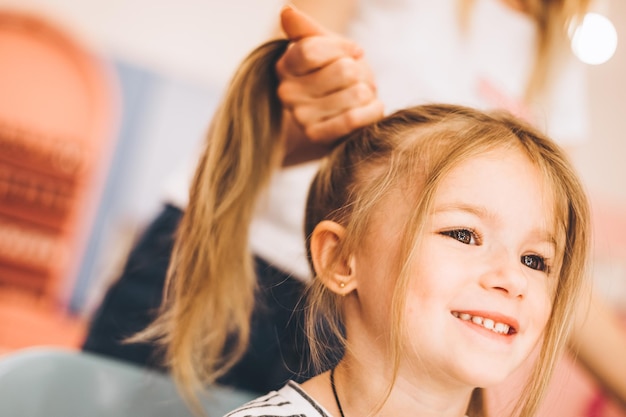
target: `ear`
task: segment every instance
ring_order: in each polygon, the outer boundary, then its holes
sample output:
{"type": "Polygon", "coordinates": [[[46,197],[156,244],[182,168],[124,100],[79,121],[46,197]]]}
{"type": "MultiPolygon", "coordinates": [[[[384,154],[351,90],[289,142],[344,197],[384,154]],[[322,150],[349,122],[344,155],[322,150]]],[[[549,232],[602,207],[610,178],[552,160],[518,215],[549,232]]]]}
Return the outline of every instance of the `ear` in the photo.
{"type": "Polygon", "coordinates": [[[337,294],[344,296],[355,290],[357,285],[354,257],[342,258],[339,252],[341,242],[345,236],[345,228],[336,222],[324,220],[315,227],[310,239],[311,254],[314,267],[318,277],[329,290],[337,294]]]}

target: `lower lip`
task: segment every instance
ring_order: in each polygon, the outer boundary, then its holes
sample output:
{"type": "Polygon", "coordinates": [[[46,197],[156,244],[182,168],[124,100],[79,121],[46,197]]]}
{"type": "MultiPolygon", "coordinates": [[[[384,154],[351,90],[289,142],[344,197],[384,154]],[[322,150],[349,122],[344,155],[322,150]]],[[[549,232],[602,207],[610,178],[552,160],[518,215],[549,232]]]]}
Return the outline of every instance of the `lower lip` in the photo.
{"type": "Polygon", "coordinates": [[[514,341],[515,334],[499,334],[485,328],[481,325],[476,324],[469,320],[464,320],[454,317],[458,322],[474,332],[477,333],[483,337],[489,338],[491,340],[496,341],[500,343],[510,344],[514,341]]]}

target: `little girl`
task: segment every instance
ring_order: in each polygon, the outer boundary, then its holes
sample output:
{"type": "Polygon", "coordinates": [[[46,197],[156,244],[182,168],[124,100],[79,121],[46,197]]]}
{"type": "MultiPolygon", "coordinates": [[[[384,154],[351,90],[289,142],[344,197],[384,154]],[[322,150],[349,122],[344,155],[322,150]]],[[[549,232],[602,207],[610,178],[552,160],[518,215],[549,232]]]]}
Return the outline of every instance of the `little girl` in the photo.
{"type": "MultiPolygon", "coordinates": [[[[433,104],[404,109],[347,136],[324,160],[310,188],[305,223],[306,248],[314,276],[304,305],[310,354],[318,374],[302,384],[289,381],[285,387],[245,405],[228,416],[442,416],[484,416],[483,389],[500,383],[538,350],[535,366],[514,415],[533,416],[558,353],[563,347],[583,281],[588,245],[588,206],[582,187],[562,150],[542,134],[508,114],[482,112],[459,106],[433,104]]],[[[143,335],[162,340],[173,373],[191,400],[203,383],[211,383],[231,367],[246,349],[256,283],[247,244],[249,224],[259,197],[274,168],[280,163],[284,146],[279,137],[282,107],[276,96],[275,63],[285,50],[288,41],[275,41],[262,45],[243,62],[213,123],[190,193],[190,204],[179,230],[162,316],[143,335]]]]}

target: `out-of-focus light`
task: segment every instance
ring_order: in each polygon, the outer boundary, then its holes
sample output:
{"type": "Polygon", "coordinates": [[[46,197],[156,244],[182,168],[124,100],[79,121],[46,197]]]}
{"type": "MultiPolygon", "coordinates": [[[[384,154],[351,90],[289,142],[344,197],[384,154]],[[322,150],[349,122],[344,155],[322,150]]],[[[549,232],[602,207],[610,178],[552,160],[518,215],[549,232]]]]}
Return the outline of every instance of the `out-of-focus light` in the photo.
{"type": "Polygon", "coordinates": [[[593,65],[598,65],[606,62],[614,55],[617,45],[617,33],[615,27],[609,19],[602,15],[595,13],[587,13],[582,22],[575,30],[571,38],[571,47],[573,52],[582,62],[593,65]]]}

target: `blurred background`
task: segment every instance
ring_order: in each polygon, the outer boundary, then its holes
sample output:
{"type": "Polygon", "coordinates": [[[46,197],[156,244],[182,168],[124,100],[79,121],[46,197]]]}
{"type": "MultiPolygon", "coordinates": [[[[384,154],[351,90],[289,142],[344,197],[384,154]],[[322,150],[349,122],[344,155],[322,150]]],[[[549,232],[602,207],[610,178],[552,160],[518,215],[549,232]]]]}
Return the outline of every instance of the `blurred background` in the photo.
{"type": "MultiPolygon", "coordinates": [[[[270,34],[283,1],[277,0],[0,0],[0,352],[38,344],[79,347],[88,318],[117,272],[136,236],[160,208],[165,182],[180,165],[192,161],[223,88],[241,57],[270,34]]],[[[594,274],[598,288],[616,309],[626,310],[626,139],[626,77],[626,1],[599,1],[594,10],[610,18],[619,36],[614,56],[602,64],[587,64],[590,94],[591,138],[573,151],[574,160],[592,197],[595,223],[594,274]]],[[[591,46],[596,52],[609,41],[601,40],[591,46]]]]}
{"type": "Polygon", "coordinates": [[[224,84],[242,56],[268,35],[281,7],[280,0],[219,2],[209,1],[132,1],[0,0],[0,140],[0,351],[36,344],[59,344],[77,346],[82,340],[85,322],[121,266],[129,246],[162,204],[164,184],[170,173],[191,160],[203,136],[224,84]]]}

